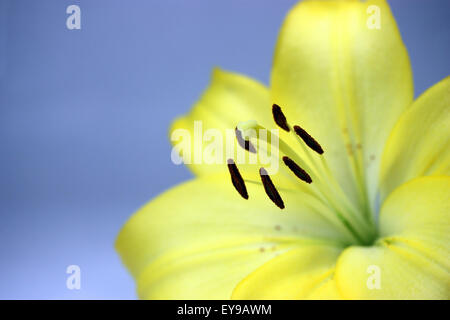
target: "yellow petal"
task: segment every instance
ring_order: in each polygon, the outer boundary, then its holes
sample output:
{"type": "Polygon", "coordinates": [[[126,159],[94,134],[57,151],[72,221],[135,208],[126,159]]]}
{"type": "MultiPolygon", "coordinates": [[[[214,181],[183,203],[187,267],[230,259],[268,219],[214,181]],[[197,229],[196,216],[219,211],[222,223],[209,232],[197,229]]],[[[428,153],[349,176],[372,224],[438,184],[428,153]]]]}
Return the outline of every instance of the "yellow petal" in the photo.
{"type": "Polygon", "coordinates": [[[447,77],[429,89],[417,99],[409,110],[403,114],[390,136],[384,150],[381,169],[381,198],[383,199],[398,186],[416,177],[436,175],[450,175],[450,77],[447,77]]]}
{"type": "Polygon", "coordinates": [[[287,207],[282,211],[270,201],[265,194],[262,186],[248,184],[249,201],[242,199],[232,187],[229,176],[211,176],[196,179],[169,190],[145,206],[128,221],[121,231],[116,242],[116,247],[124,263],[137,282],[139,296],[143,298],[190,299],[222,299],[229,298],[235,286],[245,277],[269,260],[291,248],[303,245],[330,243],[341,245],[349,242],[348,235],[340,231],[325,218],[324,214],[335,214],[313,197],[297,192],[279,191],[287,207]]]}
{"type": "Polygon", "coordinates": [[[381,238],[374,247],[352,247],[344,251],[338,260],[335,279],[339,290],[347,299],[450,299],[450,203],[448,195],[450,191],[450,177],[422,177],[405,184],[394,191],[387,199],[381,210],[380,219],[380,226],[381,238]]]}
{"type": "MultiPolygon", "coordinates": [[[[226,147],[231,144],[235,150],[234,155],[238,150],[246,153],[237,144],[234,130],[238,123],[243,121],[254,120],[265,126],[272,124],[271,107],[268,89],[263,85],[256,81],[239,74],[223,71],[217,68],[213,72],[210,85],[189,113],[175,120],[170,129],[172,143],[180,147],[184,156],[190,154],[187,166],[197,175],[202,175],[226,171],[226,147]],[[177,136],[176,132],[186,132],[190,138],[190,149],[183,145],[183,138],[177,136]],[[221,142],[217,152],[209,151],[208,146],[212,147],[214,142],[221,142]],[[220,139],[213,134],[208,135],[208,129],[211,133],[216,132],[221,134],[220,139]],[[202,134],[195,134],[195,127],[196,120],[198,130],[202,134]],[[226,130],[230,131],[231,135],[226,136],[226,130]]],[[[241,165],[240,170],[244,172],[249,171],[247,165],[241,165]]],[[[257,172],[254,166],[253,171],[257,172]]]]}
{"type": "Polygon", "coordinates": [[[342,299],[342,296],[337,286],[336,282],[334,278],[330,278],[319,286],[319,287],[312,291],[307,297],[307,299],[312,300],[337,300],[342,299]]]}
{"type": "Polygon", "coordinates": [[[271,80],[271,99],[282,107],[290,123],[300,125],[321,143],[325,151],[325,157],[342,187],[355,203],[364,203],[365,194],[360,194],[358,190],[368,189],[369,197],[373,200],[377,184],[380,155],[389,133],[402,111],[412,102],[413,92],[412,78],[409,60],[394,19],[386,2],[382,0],[361,1],[303,1],[293,8],[286,18],[277,43],[271,80]],[[373,22],[379,12],[380,28],[373,22]]]}
{"type": "MultiPolygon", "coordinates": [[[[306,245],[299,248],[293,249],[268,262],[241,281],[234,291],[232,298],[237,299],[304,299],[317,290],[321,291],[323,290],[330,295],[329,280],[333,277],[334,268],[337,258],[342,249],[338,247],[319,245],[314,245],[308,246],[306,245]]],[[[325,294],[319,292],[318,295],[325,294]]]]}
{"type": "Polygon", "coordinates": [[[390,243],[399,244],[412,248],[428,257],[448,271],[450,271],[450,176],[434,176],[432,177],[421,177],[413,180],[396,189],[387,199],[381,210],[380,219],[380,236],[385,239],[390,243]]]}

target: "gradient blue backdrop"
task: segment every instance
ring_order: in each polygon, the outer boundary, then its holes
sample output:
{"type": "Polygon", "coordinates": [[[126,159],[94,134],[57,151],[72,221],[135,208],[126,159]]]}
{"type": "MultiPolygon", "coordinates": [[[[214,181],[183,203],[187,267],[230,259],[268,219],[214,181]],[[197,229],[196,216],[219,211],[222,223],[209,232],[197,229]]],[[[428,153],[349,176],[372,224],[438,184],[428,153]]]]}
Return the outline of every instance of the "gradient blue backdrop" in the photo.
{"type": "MultiPolygon", "coordinates": [[[[167,129],[172,118],[188,110],[208,83],[212,67],[216,65],[252,76],[268,83],[273,48],[280,24],[294,0],[275,1],[209,0],[184,1],[54,0],[0,1],[0,298],[69,298],[135,298],[134,284],[119,260],[113,248],[114,239],[121,226],[138,207],[162,191],[190,177],[187,169],[171,164],[167,129]],[[82,12],[82,30],[66,29],[66,6],[78,3],[82,12]],[[67,290],[65,268],[72,264],[80,265],[82,274],[81,290],[67,290]]],[[[416,96],[450,73],[449,16],[450,0],[391,0],[391,5],[410,55],[415,78],[416,96]]]]}

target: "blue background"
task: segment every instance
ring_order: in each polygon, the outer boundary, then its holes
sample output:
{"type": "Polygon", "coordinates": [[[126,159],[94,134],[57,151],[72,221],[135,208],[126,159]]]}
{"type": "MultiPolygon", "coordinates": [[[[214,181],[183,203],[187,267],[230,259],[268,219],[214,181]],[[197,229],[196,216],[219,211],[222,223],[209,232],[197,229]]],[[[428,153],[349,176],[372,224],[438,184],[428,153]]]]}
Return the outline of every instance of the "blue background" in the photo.
{"type": "MultiPolygon", "coordinates": [[[[183,167],[171,163],[167,132],[169,123],[174,117],[187,111],[208,84],[211,69],[217,65],[227,69],[241,72],[268,83],[274,43],[284,16],[295,0],[267,0],[123,1],[115,0],[77,1],[54,0],[12,1],[0,0],[0,277],[0,299],[37,298],[48,299],[135,298],[134,283],[120,262],[113,248],[114,239],[121,226],[138,207],[162,191],[190,177],[190,173],[183,167]],[[82,30],[66,29],[66,6],[77,3],[81,8],[82,30]],[[67,290],[66,285],[66,267],[72,264],[81,266],[81,290],[67,290]]],[[[391,0],[391,5],[410,55],[415,78],[416,96],[450,73],[449,16],[450,0],[391,0]]]]}

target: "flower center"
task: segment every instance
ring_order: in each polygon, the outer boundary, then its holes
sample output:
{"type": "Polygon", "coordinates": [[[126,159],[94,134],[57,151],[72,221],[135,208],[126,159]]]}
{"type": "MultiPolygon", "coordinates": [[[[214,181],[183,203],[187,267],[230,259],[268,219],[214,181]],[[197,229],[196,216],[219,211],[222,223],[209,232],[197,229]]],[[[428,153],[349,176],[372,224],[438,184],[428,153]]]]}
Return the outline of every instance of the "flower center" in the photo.
{"type": "MultiPolygon", "coordinates": [[[[272,113],[275,123],[284,131],[293,135],[300,145],[308,161],[299,156],[287,143],[271,132],[268,136],[259,134],[259,129],[266,129],[253,120],[239,123],[235,129],[236,138],[239,145],[250,153],[257,153],[257,150],[246,133],[251,128],[256,139],[267,143],[262,145],[258,144],[258,150],[263,145],[271,144],[275,138],[278,143],[278,150],[284,155],[277,161],[282,160],[284,164],[281,169],[290,173],[290,177],[294,177],[310,185],[311,192],[321,201],[331,208],[334,216],[329,219],[339,228],[350,234],[356,244],[363,245],[371,245],[377,237],[377,232],[374,221],[366,217],[371,217],[371,213],[361,214],[356,206],[350,201],[332,173],[324,157],[324,150],[318,141],[311,136],[308,132],[298,125],[290,126],[280,106],[273,104],[272,113]]],[[[284,202],[273,182],[268,171],[263,167],[259,168],[261,183],[243,179],[233,159],[228,159],[228,167],[233,185],[240,195],[245,199],[249,199],[245,182],[262,184],[267,195],[274,204],[281,209],[285,208],[284,202]]]]}

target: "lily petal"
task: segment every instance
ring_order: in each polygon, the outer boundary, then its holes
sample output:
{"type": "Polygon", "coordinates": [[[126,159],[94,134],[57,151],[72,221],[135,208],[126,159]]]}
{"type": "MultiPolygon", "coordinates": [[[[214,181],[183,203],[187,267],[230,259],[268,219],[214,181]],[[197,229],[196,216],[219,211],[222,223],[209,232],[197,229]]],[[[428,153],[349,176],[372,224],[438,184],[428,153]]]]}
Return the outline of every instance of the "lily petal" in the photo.
{"type": "Polygon", "coordinates": [[[229,182],[229,176],[215,176],[211,175],[193,180],[167,191],[138,211],[125,225],[121,231],[116,242],[116,248],[125,264],[135,278],[138,285],[138,293],[141,298],[178,299],[225,299],[230,297],[233,289],[242,279],[275,256],[300,245],[323,244],[329,243],[343,246],[350,241],[347,236],[321,215],[327,213],[333,216],[333,212],[315,198],[298,192],[279,191],[286,203],[286,207],[282,212],[266,197],[262,186],[248,184],[248,191],[251,201],[242,200],[229,182]]]}
{"type": "Polygon", "coordinates": [[[450,299],[450,200],[448,196],[450,189],[450,177],[445,177],[421,177],[405,184],[395,190],[387,199],[381,210],[380,219],[381,238],[374,247],[351,247],[343,252],[338,261],[336,268],[336,282],[340,291],[345,298],[356,299],[450,299]],[[373,266],[379,270],[379,288],[374,287],[369,284],[373,266]]]}
{"type": "Polygon", "coordinates": [[[450,77],[447,77],[429,89],[418,98],[409,110],[404,113],[390,135],[383,154],[381,170],[381,199],[383,199],[394,189],[405,182],[420,176],[443,175],[450,175],[450,77]]]}
{"type": "MultiPolygon", "coordinates": [[[[306,246],[291,250],[268,262],[245,278],[236,288],[233,293],[232,298],[237,299],[250,299],[254,300],[265,299],[304,299],[317,290],[329,290],[329,280],[333,276],[336,260],[342,249],[335,246],[314,245],[306,246]],[[324,286],[328,288],[321,288],[324,286]]],[[[324,293],[316,292],[317,296],[324,293]]]]}
{"type": "Polygon", "coordinates": [[[307,297],[307,299],[312,300],[337,300],[342,299],[342,296],[337,286],[336,282],[334,278],[330,278],[319,286],[319,287],[312,291],[307,297]]]}
{"type": "Polygon", "coordinates": [[[378,176],[380,156],[389,133],[403,110],[412,103],[413,87],[411,71],[408,55],[388,5],[384,0],[361,1],[302,1],[291,10],[284,23],[277,43],[271,80],[271,99],[282,107],[289,121],[296,122],[321,143],[325,152],[324,156],[336,178],[353,203],[367,204],[367,198],[374,202],[378,176]],[[375,13],[379,13],[380,29],[370,23],[375,13]]]}

